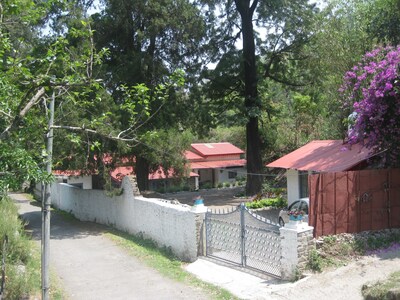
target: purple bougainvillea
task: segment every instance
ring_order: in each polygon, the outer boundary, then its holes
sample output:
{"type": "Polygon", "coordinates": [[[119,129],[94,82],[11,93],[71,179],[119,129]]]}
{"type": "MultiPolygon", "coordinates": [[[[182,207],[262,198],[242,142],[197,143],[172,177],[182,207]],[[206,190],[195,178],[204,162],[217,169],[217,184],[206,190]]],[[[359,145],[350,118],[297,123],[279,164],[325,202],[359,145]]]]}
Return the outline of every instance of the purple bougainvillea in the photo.
{"type": "Polygon", "coordinates": [[[339,90],[343,97],[345,107],[351,110],[352,112],[348,136],[349,144],[362,143],[374,153],[380,152],[384,153],[385,161],[387,165],[394,166],[400,166],[400,46],[396,47],[378,48],[366,54],[360,63],[347,72],[344,77],[344,82],[342,86],[339,90]]]}

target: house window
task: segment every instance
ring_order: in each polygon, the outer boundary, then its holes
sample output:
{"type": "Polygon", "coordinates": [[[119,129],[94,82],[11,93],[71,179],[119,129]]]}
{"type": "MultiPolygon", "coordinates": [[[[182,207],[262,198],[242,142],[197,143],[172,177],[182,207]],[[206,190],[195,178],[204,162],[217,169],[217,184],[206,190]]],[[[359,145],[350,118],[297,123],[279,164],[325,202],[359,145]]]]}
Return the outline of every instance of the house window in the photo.
{"type": "Polygon", "coordinates": [[[299,174],[299,180],[300,194],[300,198],[304,198],[309,196],[308,185],[308,171],[300,171],[299,174]]]}
{"type": "Polygon", "coordinates": [[[228,174],[228,178],[231,179],[235,179],[237,176],[237,172],[235,171],[229,171],[228,174]]]}

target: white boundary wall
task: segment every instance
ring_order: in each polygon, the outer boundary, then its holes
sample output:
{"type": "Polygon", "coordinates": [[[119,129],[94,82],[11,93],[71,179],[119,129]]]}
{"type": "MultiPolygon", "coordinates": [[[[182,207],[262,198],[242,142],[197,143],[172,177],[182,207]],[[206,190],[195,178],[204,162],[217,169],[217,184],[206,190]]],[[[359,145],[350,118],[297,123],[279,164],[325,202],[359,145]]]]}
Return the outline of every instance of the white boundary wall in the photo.
{"type": "Polygon", "coordinates": [[[70,185],[61,183],[53,185],[52,192],[52,204],[57,208],[72,214],[81,221],[90,221],[112,226],[120,230],[133,234],[141,234],[146,238],[150,238],[160,246],[170,247],[174,254],[182,260],[190,262],[197,260],[197,253],[199,233],[202,222],[201,216],[191,211],[191,207],[179,204],[172,204],[168,201],[160,199],[150,199],[139,196],[134,196],[131,184],[127,175],[123,181],[122,186],[124,193],[120,196],[108,197],[102,190],[85,190],[74,187],[70,185]]]}

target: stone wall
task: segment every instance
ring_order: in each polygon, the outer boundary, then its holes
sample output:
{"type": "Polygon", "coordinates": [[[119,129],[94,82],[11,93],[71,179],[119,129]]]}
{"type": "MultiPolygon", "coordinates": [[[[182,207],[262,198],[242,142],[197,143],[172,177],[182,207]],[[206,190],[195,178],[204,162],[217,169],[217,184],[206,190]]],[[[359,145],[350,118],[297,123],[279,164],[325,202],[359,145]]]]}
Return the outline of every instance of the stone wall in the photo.
{"type": "Polygon", "coordinates": [[[281,259],[281,273],[282,279],[289,280],[294,280],[297,273],[305,268],[308,258],[309,252],[314,248],[313,237],[313,227],[308,226],[306,223],[289,223],[284,227],[280,228],[282,256],[281,259]]]}

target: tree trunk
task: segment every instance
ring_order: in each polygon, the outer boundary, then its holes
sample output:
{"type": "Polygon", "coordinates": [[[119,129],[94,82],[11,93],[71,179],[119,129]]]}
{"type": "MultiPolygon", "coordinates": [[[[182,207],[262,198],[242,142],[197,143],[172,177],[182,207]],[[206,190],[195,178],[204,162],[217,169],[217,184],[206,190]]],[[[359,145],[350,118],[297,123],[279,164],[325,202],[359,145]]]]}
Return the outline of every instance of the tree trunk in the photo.
{"type": "Polygon", "coordinates": [[[140,156],[136,156],[136,166],[135,170],[137,179],[137,184],[140,192],[142,192],[149,189],[149,183],[148,179],[149,171],[149,162],[144,158],[140,156]]]}
{"type": "Polygon", "coordinates": [[[247,150],[246,148],[247,169],[248,175],[247,174],[246,193],[248,195],[254,195],[261,192],[262,186],[263,176],[261,175],[262,171],[261,146],[259,132],[258,116],[261,106],[258,97],[258,83],[255,50],[254,33],[252,21],[254,11],[257,5],[258,1],[254,0],[250,6],[250,0],[235,0],[236,6],[241,16],[242,26],[243,50],[244,78],[245,86],[245,107],[248,113],[248,121],[246,127],[247,150]]]}

